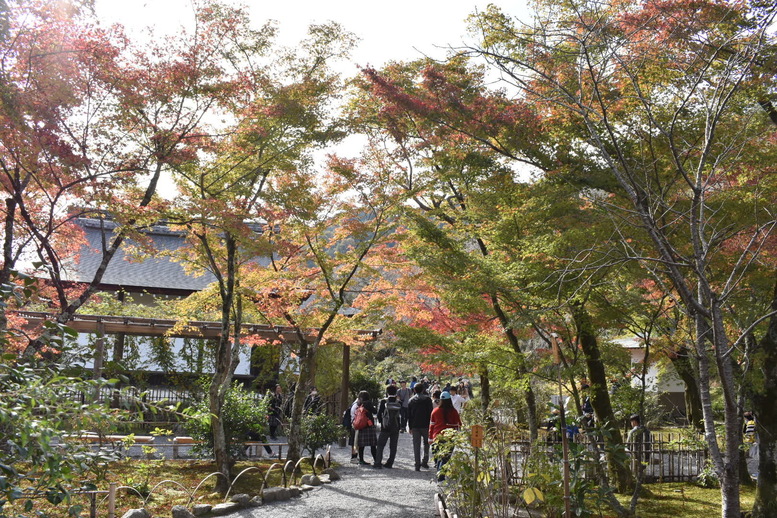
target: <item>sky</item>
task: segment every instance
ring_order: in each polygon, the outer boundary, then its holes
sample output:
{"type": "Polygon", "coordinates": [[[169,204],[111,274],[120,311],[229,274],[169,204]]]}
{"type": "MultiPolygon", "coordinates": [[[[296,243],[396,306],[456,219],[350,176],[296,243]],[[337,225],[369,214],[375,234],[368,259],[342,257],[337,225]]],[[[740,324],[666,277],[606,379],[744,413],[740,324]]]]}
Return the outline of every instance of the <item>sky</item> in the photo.
{"type": "MultiPolygon", "coordinates": [[[[286,46],[293,45],[304,37],[309,24],[335,21],[361,39],[349,63],[341,63],[334,67],[346,77],[356,75],[365,65],[379,68],[387,62],[417,59],[423,56],[445,58],[448,47],[461,45],[466,39],[467,16],[485,10],[488,4],[498,5],[506,13],[527,21],[529,10],[525,0],[396,0],[390,2],[373,2],[350,0],[222,0],[229,3],[247,6],[254,24],[258,27],[270,20],[278,21],[278,43],[286,46]]],[[[130,36],[142,36],[151,25],[157,33],[170,33],[191,23],[193,18],[193,0],[95,0],[96,14],[107,24],[122,23],[130,36]]],[[[344,156],[356,156],[364,143],[357,135],[338,144],[334,149],[320,150],[313,157],[319,168],[328,153],[333,151],[344,156]]],[[[173,199],[178,191],[166,176],[160,183],[160,195],[173,199]]]]}
{"type": "MultiPolygon", "coordinates": [[[[391,60],[410,60],[426,55],[434,57],[445,57],[444,47],[460,45],[466,37],[466,17],[478,10],[483,11],[490,2],[498,6],[506,12],[524,19],[528,9],[524,0],[395,0],[391,2],[372,2],[352,0],[245,0],[241,3],[248,7],[253,20],[258,26],[270,19],[279,21],[280,43],[290,45],[302,38],[309,24],[336,21],[362,39],[353,56],[353,63],[342,71],[347,74],[358,72],[357,66],[380,66],[391,60]]],[[[96,0],[97,15],[107,22],[119,22],[131,31],[139,31],[149,25],[157,25],[157,30],[172,31],[192,19],[192,0],[96,0]]]]}

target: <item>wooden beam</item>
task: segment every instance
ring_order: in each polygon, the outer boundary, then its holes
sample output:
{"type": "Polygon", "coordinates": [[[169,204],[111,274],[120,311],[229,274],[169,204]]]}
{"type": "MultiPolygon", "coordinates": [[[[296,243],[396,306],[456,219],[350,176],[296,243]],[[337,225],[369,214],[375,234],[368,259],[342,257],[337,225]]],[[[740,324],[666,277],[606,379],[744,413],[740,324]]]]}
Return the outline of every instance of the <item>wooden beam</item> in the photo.
{"type": "MultiPolygon", "coordinates": [[[[95,333],[101,330],[105,334],[115,334],[122,333],[138,336],[163,336],[187,338],[216,338],[220,336],[221,326],[220,322],[193,321],[184,326],[175,327],[180,322],[170,319],[160,319],[118,316],[88,315],[77,315],[65,325],[78,332],[95,333]]],[[[257,335],[263,339],[290,342],[298,342],[295,329],[289,326],[273,326],[261,324],[244,324],[242,327],[244,336],[257,335]]],[[[41,325],[46,321],[55,321],[56,315],[44,312],[22,311],[13,311],[28,322],[26,327],[33,328],[41,325]]],[[[357,338],[367,341],[374,340],[382,330],[357,330],[357,338]]],[[[305,338],[312,341],[316,335],[317,329],[304,330],[305,338]]]]}

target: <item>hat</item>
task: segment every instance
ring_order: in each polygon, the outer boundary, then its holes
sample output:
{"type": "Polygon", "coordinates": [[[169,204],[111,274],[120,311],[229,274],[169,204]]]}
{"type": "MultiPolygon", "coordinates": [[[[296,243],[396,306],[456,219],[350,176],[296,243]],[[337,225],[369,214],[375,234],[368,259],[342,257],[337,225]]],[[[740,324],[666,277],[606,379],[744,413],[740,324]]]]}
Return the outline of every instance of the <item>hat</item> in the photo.
{"type": "Polygon", "coordinates": [[[440,396],[440,399],[451,399],[451,394],[447,391],[443,391],[440,396]]]}

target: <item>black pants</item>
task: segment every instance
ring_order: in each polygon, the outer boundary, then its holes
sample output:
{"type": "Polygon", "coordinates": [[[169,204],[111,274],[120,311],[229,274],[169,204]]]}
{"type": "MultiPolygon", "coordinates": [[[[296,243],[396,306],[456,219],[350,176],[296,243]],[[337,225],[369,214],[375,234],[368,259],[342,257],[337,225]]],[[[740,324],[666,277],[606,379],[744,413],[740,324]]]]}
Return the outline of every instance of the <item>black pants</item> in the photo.
{"type": "Polygon", "coordinates": [[[396,456],[399,433],[399,430],[391,431],[385,431],[381,430],[378,441],[376,465],[380,465],[382,462],[384,450],[387,442],[389,442],[389,456],[386,462],[386,466],[392,466],[396,456]]]}
{"type": "MultiPolygon", "coordinates": [[[[358,447],[359,459],[361,462],[365,462],[364,460],[364,456],[365,446],[360,446],[362,447],[358,447]]],[[[373,458],[373,462],[377,462],[377,457],[376,446],[370,446],[370,452],[373,458]]]]}

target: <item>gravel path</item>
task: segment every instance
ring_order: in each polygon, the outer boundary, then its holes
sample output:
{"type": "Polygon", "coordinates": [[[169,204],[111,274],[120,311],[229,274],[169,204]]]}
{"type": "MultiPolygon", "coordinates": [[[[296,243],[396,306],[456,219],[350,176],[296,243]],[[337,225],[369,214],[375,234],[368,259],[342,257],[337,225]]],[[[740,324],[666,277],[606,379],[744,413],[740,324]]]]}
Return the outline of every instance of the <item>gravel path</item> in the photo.
{"type": "MultiPolygon", "coordinates": [[[[434,497],[438,486],[434,479],[434,470],[413,471],[412,435],[404,433],[399,436],[397,455],[392,469],[377,469],[350,463],[350,447],[332,446],[332,465],[339,464],[336,468],[342,479],[305,493],[301,497],[282,502],[273,502],[258,508],[242,511],[229,516],[244,518],[435,518],[434,497]]],[[[368,448],[365,452],[365,460],[372,461],[368,448]]],[[[388,444],[384,456],[384,463],[388,454],[388,444]]]]}

